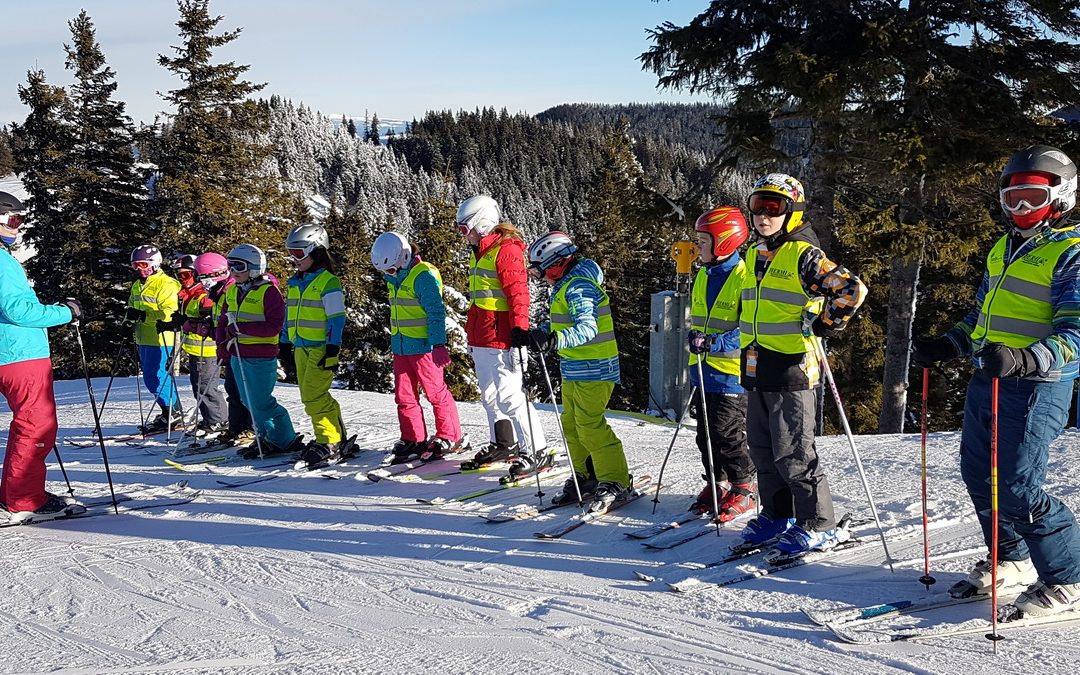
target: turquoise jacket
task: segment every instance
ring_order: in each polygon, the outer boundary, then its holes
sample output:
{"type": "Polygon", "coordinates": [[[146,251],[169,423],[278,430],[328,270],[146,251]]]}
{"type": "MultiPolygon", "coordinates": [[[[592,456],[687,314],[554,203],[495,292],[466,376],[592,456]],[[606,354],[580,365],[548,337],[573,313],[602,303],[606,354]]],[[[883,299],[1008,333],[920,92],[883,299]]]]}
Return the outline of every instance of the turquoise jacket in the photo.
{"type": "MultiPolygon", "coordinates": [[[[441,288],[434,275],[426,271],[419,274],[415,280],[413,287],[419,301],[425,312],[428,322],[428,337],[424,339],[412,338],[399,333],[391,338],[392,352],[397,355],[417,355],[429,353],[436,346],[445,345],[447,341],[446,330],[446,312],[441,288]]],[[[420,255],[415,255],[409,263],[394,275],[383,274],[383,278],[396,288],[400,288],[413,266],[421,261],[420,255]]]]}
{"type": "Polygon", "coordinates": [[[23,361],[50,357],[47,328],[68,323],[72,318],[71,310],[66,305],[42,305],[31,286],[21,265],[5,247],[0,247],[0,366],[23,361]]]}

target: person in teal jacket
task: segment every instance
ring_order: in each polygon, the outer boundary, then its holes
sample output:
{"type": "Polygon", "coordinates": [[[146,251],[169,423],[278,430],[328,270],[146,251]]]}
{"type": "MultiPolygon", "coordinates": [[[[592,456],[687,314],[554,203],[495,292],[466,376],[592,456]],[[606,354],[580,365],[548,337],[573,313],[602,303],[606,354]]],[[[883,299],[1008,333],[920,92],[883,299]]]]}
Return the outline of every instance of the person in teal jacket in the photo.
{"type": "Polygon", "coordinates": [[[46,467],[45,458],[55,445],[58,426],[53,389],[52,369],[47,328],[78,320],[81,316],[81,305],[73,298],[60,305],[44,305],[40,303],[21,265],[11,253],[17,242],[22,221],[23,203],[8,193],[0,191],[0,335],[0,391],[12,412],[2,476],[0,480],[0,503],[10,519],[21,521],[74,515],[76,509],[85,510],[45,490],[46,467]]]}

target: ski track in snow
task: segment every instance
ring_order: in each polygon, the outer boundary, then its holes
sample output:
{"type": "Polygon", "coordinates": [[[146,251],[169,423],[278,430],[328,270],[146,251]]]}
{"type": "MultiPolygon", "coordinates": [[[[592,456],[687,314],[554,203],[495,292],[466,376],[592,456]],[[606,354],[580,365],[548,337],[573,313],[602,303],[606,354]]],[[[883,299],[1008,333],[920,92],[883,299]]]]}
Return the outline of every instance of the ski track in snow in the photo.
{"type": "MultiPolygon", "coordinates": [[[[339,480],[279,468],[210,463],[178,471],[163,464],[171,449],[159,441],[140,449],[122,444],[107,446],[116,492],[185,480],[202,494],[189,504],[1,530],[0,672],[129,673],[476,673],[714,673],[723,669],[752,673],[969,673],[984,669],[1071,674],[1080,658],[1080,625],[1008,635],[995,656],[982,636],[866,646],[842,644],[806,620],[800,609],[857,606],[922,596],[922,546],[917,435],[865,436],[857,439],[897,567],[890,574],[873,525],[860,526],[857,535],[875,545],[745,583],[678,595],[667,590],[667,582],[701,574],[700,565],[723,557],[739,528],[710,533],[670,550],[649,550],[623,533],[679,515],[699,489],[699,455],[689,434],[681,434],[654,516],[651,496],[553,542],[532,535],[574,511],[570,507],[520,521],[486,523],[477,514],[535,501],[536,484],[441,506],[418,504],[416,498],[451,497],[495,484],[500,472],[446,476],[429,480],[369,482],[365,475],[385,454],[374,450],[326,472],[339,480]],[[227,490],[218,480],[249,480],[275,472],[273,479],[227,490]],[[651,584],[637,580],[635,569],[663,577],[651,584]]],[[[956,432],[933,435],[928,448],[934,592],[945,590],[982,554],[981,537],[959,476],[956,432]]],[[[347,425],[363,445],[387,448],[396,436],[396,410],[391,395],[337,391],[347,425]]],[[[845,437],[825,437],[818,441],[839,514],[870,517],[845,437]]],[[[674,428],[612,415],[612,425],[626,444],[629,460],[655,476],[674,428]]],[[[1054,445],[1049,486],[1053,493],[1080,510],[1080,468],[1067,458],[1080,448],[1080,435],[1070,430],[1054,445]]],[[[99,447],[59,447],[78,496],[108,494],[99,447]]],[[[89,437],[92,422],[81,381],[57,383],[61,436],[89,437]]],[[[117,380],[102,420],[107,433],[129,432],[138,411],[133,380],[117,380]]],[[[908,626],[986,616],[988,603],[974,603],[881,623],[908,626]]],[[[459,404],[463,424],[477,446],[485,440],[488,424],[478,403],[459,404]]],[[[302,433],[311,431],[294,386],[276,390],[302,433]]],[[[557,442],[554,414],[544,405],[540,413],[550,439],[557,442]]],[[[50,457],[50,490],[64,492],[61,474],[50,457]]],[[[0,429],[6,430],[11,414],[0,406],[0,429]]],[[[754,558],[724,568],[753,570],[754,558]]],[[[550,481],[542,485],[547,500],[559,486],[550,481]]]]}

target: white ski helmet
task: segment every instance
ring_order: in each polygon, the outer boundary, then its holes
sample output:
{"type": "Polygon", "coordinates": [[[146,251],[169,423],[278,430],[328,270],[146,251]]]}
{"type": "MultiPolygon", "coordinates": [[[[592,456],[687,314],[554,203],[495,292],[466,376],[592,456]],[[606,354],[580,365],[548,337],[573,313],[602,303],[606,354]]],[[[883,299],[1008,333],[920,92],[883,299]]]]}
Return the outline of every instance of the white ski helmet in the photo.
{"type": "Polygon", "coordinates": [[[161,267],[163,260],[162,254],[158,248],[152,244],[140,245],[132,251],[129,262],[133,265],[138,262],[143,262],[147,263],[152,271],[157,271],[161,267]]]}
{"type": "Polygon", "coordinates": [[[482,236],[489,234],[501,221],[501,211],[495,200],[487,195],[477,195],[467,199],[460,204],[456,216],[456,222],[460,232],[464,235],[474,232],[482,236]]]}
{"type": "Polygon", "coordinates": [[[306,259],[316,248],[329,249],[329,237],[324,227],[317,224],[304,224],[296,227],[289,233],[286,242],[286,246],[292,258],[297,261],[306,259]],[[296,252],[304,254],[298,256],[296,252]]]}
{"type": "Polygon", "coordinates": [[[407,265],[412,256],[412,248],[408,240],[402,235],[396,232],[384,232],[374,241],[371,251],[372,264],[381,272],[386,272],[391,269],[399,270],[407,265]]]}
{"type": "Polygon", "coordinates": [[[573,243],[569,236],[562,232],[552,231],[543,235],[533,242],[529,249],[529,262],[531,267],[535,267],[541,272],[545,272],[558,262],[571,256],[577,252],[577,247],[573,243]]]}
{"type": "Polygon", "coordinates": [[[264,252],[256,246],[244,243],[234,247],[227,255],[230,270],[240,272],[249,271],[252,277],[256,277],[265,273],[267,269],[267,260],[264,252]]]}

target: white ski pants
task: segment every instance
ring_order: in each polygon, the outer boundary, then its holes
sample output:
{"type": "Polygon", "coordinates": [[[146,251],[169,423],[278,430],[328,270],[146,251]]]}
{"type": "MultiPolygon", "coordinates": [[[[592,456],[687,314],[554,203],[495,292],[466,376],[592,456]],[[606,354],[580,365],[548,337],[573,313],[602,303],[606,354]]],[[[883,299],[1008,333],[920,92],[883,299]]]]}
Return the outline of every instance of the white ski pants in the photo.
{"type": "Polygon", "coordinates": [[[469,347],[473,359],[482,403],[488,416],[490,441],[495,442],[495,421],[506,418],[513,424],[515,437],[523,450],[531,454],[533,449],[531,441],[535,437],[535,448],[538,453],[547,447],[546,439],[536,410],[527,401],[523,388],[523,380],[519,360],[515,355],[516,350],[504,350],[495,348],[469,347]],[[531,416],[531,436],[528,429],[531,416]]]}

